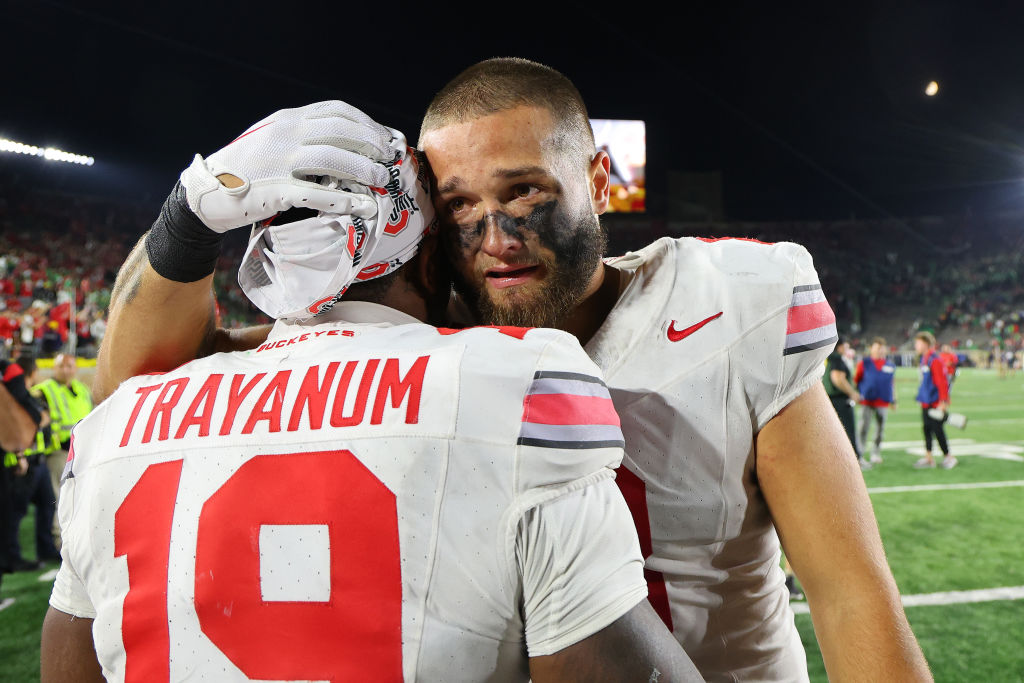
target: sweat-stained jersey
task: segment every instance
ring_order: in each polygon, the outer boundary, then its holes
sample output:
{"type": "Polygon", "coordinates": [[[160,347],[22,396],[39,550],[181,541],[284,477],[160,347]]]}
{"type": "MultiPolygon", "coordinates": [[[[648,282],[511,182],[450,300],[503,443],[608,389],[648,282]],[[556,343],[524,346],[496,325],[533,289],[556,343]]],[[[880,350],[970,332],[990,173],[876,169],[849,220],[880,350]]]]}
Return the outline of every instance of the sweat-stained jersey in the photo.
{"type": "Polygon", "coordinates": [[[94,641],[105,675],[112,681],[527,681],[527,657],[554,653],[608,626],[646,597],[642,558],[628,509],[613,480],[623,446],[617,418],[597,369],[570,335],[552,330],[497,329],[439,330],[374,304],[341,303],[328,316],[362,321],[276,326],[265,344],[250,352],[213,355],[164,374],[132,378],[76,428],[60,502],[64,557],[50,601],[55,609],[94,620],[94,641]]]}
{"type": "Polygon", "coordinates": [[[604,324],[585,348],[603,371],[625,433],[626,454],[617,478],[636,520],[646,564],[651,602],[670,626],[700,671],[709,681],[799,681],[807,678],[806,662],[780,567],[780,545],[755,475],[754,435],[784,406],[821,379],[822,363],[837,341],[834,316],[824,298],[808,252],[791,242],[768,245],[747,240],[662,239],[637,252],[609,261],[628,282],[604,324]]]}

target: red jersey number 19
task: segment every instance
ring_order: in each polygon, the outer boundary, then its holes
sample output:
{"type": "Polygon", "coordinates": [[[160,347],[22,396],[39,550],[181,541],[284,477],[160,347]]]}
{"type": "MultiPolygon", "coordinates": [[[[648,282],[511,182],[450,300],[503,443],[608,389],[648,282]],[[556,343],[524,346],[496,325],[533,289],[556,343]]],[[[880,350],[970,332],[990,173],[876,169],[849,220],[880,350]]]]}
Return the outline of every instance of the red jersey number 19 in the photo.
{"type": "MultiPolygon", "coordinates": [[[[200,513],[196,552],[194,605],[203,634],[249,678],[280,681],[307,680],[354,681],[372,670],[375,681],[401,681],[401,572],[395,495],[348,450],[258,456],[247,461],[205,502],[200,513]],[[262,525],[326,525],[329,541],[330,595],[326,601],[267,601],[262,597],[259,538],[262,525]]],[[[170,681],[170,640],[168,620],[168,565],[173,517],[183,461],[175,460],[149,466],[115,513],[115,556],[126,556],[130,587],[123,604],[122,637],[126,655],[125,683],[170,681]]]]}

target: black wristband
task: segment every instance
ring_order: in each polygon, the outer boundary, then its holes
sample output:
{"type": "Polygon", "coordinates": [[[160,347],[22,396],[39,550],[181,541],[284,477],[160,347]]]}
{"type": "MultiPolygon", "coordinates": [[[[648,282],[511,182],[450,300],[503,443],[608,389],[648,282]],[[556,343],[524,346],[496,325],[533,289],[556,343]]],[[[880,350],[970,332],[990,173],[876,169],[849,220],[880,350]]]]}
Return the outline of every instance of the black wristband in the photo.
{"type": "Polygon", "coordinates": [[[214,272],[221,250],[223,235],[208,228],[189,208],[185,190],[179,181],[165,201],[157,218],[146,237],[146,249],[150,264],[157,273],[169,280],[185,283],[198,281],[214,272]]]}

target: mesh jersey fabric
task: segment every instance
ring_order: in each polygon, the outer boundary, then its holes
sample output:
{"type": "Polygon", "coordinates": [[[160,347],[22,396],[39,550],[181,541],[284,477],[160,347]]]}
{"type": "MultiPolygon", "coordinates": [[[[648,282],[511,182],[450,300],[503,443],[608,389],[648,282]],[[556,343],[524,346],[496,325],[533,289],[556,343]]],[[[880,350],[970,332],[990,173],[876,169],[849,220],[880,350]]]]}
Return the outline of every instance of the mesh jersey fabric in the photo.
{"type": "Polygon", "coordinates": [[[834,317],[825,302],[808,252],[794,243],[760,244],[749,240],[660,239],[640,251],[607,262],[631,279],[601,328],[584,348],[603,371],[622,423],[627,448],[619,481],[633,510],[647,509],[637,531],[650,538],[646,561],[652,601],[708,681],[806,681],[806,661],[784,583],[778,538],[754,475],[754,437],[761,427],[791,401],[821,379],[822,363],[835,342],[834,317]]]}
{"type": "MultiPolygon", "coordinates": [[[[254,351],[210,356],[163,375],[133,378],[77,427],[59,510],[66,539],[50,605],[68,613],[93,618],[97,651],[108,680],[121,680],[139,651],[168,666],[169,680],[353,680],[374,671],[374,680],[528,680],[526,653],[553,653],[605,627],[646,597],[642,560],[629,513],[613,482],[622,444],[525,442],[524,402],[533,401],[533,416],[570,416],[560,436],[570,437],[583,406],[615,425],[609,399],[571,393],[571,385],[537,381],[536,375],[601,387],[598,371],[570,336],[550,330],[471,329],[448,334],[422,324],[395,324],[395,315],[373,323],[277,324],[267,342],[254,351]],[[166,604],[167,653],[152,655],[152,638],[133,640],[143,620],[166,604]],[[146,570],[134,563],[156,548],[167,556],[146,570]],[[156,586],[127,582],[137,570],[157,577],[156,586]],[[166,580],[167,600],[150,597],[166,580]],[[382,580],[400,568],[400,585],[382,580]],[[339,618],[331,605],[350,610],[339,618]]],[[[382,309],[368,303],[344,302],[329,317],[382,309]]]]}

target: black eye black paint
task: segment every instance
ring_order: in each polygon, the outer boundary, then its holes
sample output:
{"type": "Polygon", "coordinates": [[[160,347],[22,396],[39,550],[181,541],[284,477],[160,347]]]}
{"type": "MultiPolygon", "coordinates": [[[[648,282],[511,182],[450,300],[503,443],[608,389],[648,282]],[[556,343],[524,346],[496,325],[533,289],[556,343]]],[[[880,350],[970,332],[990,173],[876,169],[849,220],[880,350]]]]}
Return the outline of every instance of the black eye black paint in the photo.
{"type": "Polygon", "coordinates": [[[563,253],[571,248],[577,228],[576,222],[572,221],[562,207],[557,199],[534,207],[526,216],[514,217],[504,212],[497,211],[489,213],[471,226],[460,226],[458,232],[461,245],[464,249],[470,248],[483,235],[489,221],[493,222],[503,233],[520,241],[525,241],[524,230],[535,233],[543,245],[547,246],[557,253],[563,253]]]}

